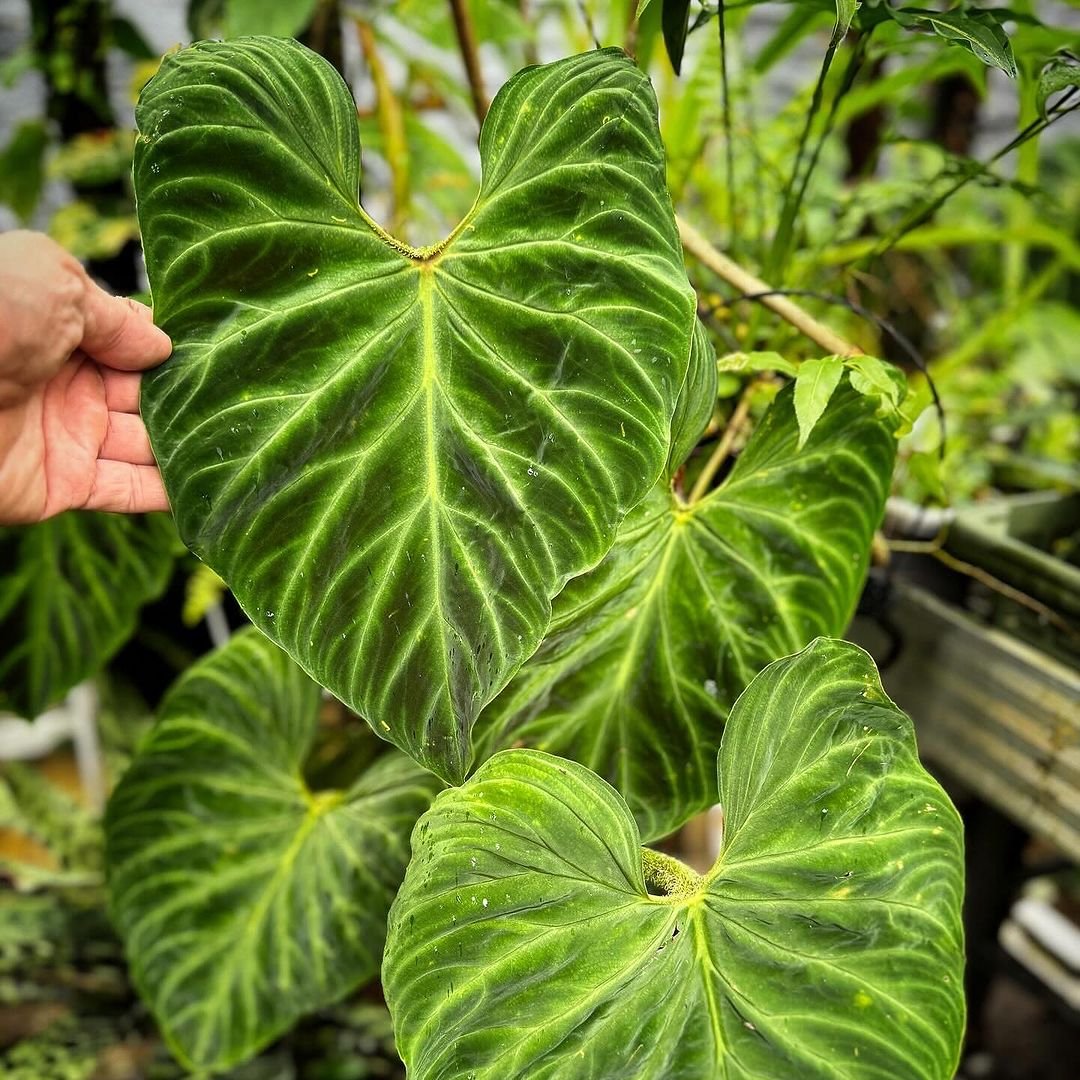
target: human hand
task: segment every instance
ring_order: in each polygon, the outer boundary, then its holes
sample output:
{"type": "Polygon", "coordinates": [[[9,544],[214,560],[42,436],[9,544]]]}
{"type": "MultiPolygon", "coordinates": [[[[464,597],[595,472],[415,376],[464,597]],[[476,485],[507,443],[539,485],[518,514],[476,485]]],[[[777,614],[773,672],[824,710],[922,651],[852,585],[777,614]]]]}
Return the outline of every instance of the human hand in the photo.
{"type": "Polygon", "coordinates": [[[75,508],[127,512],[168,510],[167,500],[138,408],[141,370],[160,364],[172,352],[168,335],[153,325],[151,310],[131,299],[111,296],[93,283],[79,262],[43,234],[15,231],[0,235],[0,524],[32,523],[75,508]]]}

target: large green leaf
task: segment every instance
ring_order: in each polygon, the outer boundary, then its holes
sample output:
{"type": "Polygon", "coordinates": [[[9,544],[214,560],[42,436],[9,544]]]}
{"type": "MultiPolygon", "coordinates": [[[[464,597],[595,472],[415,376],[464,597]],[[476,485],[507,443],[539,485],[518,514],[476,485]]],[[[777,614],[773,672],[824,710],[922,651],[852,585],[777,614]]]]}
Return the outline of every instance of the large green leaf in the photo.
{"type": "Polygon", "coordinates": [[[819,634],[842,634],[853,612],[866,569],[872,533],[881,516],[896,450],[890,421],[876,416],[877,400],[853,392],[846,380],[833,396],[801,452],[790,387],[780,393],[723,485],[692,507],[682,506],[663,483],[624,523],[617,544],[596,570],[570,583],[556,603],[551,631],[538,651],[485,714],[479,728],[483,751],[524,745],[572,757],[604,776],[625,796],[647,838],[665,835],[714,799],[712,770],[725,718],[739,693],[765,664],[802,647],[819,634]]]}
{"type": "Polygon", "coordinates": [[[69,512],[35,525],[0,528],[0,711],[9,710],[31,718],[41,713],[77,683],[97,672],[132,634],[140,607],[163,592],[180,548],[172,522],[165,515],[149,515],[141,518],[101,513],[69,512]]]}
{"type": "Polygon", "coordinates": [[[718,379],[717,361],[714,349],[703,324],[698,320],[696,324],[692,341],[688,372],[677,402],[672,424],[671,447],[668,472],[672,472],[684,463],[696,445],[713,413],[716,403],[718,379]]]}
{"type": "Polygon", "coordinates": [[[666,187],[654,96],[647,79],[619,50],[602,50],[522,72],[501,89],[482,128],[482,187],[472,210],[447,239],[427,249],[412,249],[382,232],[357,203],[359,156],[355,104],[331,65],[294,42],[256,38],[199,45],[167,58],[139,101],[135,180],[156,314],[175,342],[173,358],[145,379],[142,407],[183,538],[226,581],[254,622],[389,739],[450,780],[460,780],[471,761],[470,733],[475,717],[540,643],[550,616],[550,597],[604,555],[623,516],[647,494],[668,459],[671,418],[688,364],[695,309],[666,187]]]}
{"type": "Polygon", "coordinates": [[[387,912],[409,858],[408,833],[434,793],[435,779],[396,750],[383,755],[345,791],[310,791],[300,773],[316,730],[321,691],[284,653],[252,628],[192,668],[168,693],[157,724],[109,802],[106,826],[111,913],[123,937],[134,980],[177,1057],[191,1068],[222,1069],[243,1060],[289,1027],[298,1017],[338,998],[378,972],[387,912]]]}
{"type": "Polygon", "coordinates": [[[854,645],[821,638],[800,654],[772,664],[757,677],[732,711],[718,763],[719,796],[727,815],[717,864],[702,878],[672,859],[641,850],[635,822],[617,792],[581,765],[531,750],[509,750],[487,761],[464,786],[441,794],[413,832],[414,857],[391,913],[383,976],[400,1050],[413,1080],[502,1080],[585,1077],[673,1080],[952,1080],[964,1025],[961,905],[963,870],[961,822],[945,794],[919,764],[911,722],[883,694],[871,659],[854,645]]]}

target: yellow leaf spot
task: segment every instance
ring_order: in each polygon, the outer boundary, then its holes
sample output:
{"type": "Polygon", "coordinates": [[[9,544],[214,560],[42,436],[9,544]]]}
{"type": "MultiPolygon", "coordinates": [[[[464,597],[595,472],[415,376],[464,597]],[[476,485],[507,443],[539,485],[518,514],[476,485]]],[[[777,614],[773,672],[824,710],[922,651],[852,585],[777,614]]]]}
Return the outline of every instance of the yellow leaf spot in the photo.
{"type": "Polygon", "coordinates": [[[854,1003],[857,1008],[864,1009],[873,1004],[873,998],[863,990],[859,990],[854,997],[854,1003]]]}

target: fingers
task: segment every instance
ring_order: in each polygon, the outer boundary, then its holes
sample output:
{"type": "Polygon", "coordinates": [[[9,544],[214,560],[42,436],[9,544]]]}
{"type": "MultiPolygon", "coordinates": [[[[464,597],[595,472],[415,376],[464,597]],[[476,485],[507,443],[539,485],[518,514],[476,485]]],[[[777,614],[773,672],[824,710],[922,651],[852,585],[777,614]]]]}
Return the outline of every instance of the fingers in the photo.
{"type": "Polygon", "coordinates": [[[111,296],[87,278],[82,349],[100,364],[125,370],[139,370],[155,366],[165,360],[171,352],[172,346],[169,337],[153,324],[151,309],[129,298],[111,296]]]}
{"type": "Polygon", "coordinates": [[[93,487],[83,509],[127,513],[169,511],[169,506],[159,472],[155,466],[100,459],[96,463],[93,487]]]}
{"type": "Polygon", "coordinates": [[[155,461],[146,429],[141,419],[136,415],[119,412],[109,412],[107,430],[99,455],[103,459],[140,465],[152,465],[155,461]]]}
{"type": "Polygon", "coordinates": [[[121,371],[104,366],[100,371],[105,391],[107,408],[112,412],[138,414],[139,410],[141,373],[133,371],[121,371]]]}

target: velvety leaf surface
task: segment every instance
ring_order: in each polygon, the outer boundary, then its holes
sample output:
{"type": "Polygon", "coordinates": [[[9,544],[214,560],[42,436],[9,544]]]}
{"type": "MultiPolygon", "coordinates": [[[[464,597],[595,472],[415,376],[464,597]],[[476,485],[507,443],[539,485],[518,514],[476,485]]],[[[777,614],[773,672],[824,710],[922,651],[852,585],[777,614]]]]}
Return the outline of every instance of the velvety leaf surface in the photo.
{"type": "Polygon", "coordinates": [[[704,325],[698,320],[695,324],[687,375],[677,402],[672,424],[672,438],[668,469],[670,474],[684,463],[696,445],[713,413],[716,404],[718,375],[715,352],[704,325]]]}
{"type": "Polygon", "coordinates": [[[413,834],[414,857],[391,913],[383,976],[401,1053],[414,1080],[555,1080],[780,1080],[952,1080],[964,1024],[961,909],[963,865],[961,822],[945,794],[918,762],[911,723],[883,694],[871,659],[853,645],[820,638],[800,654],[771,664],[751,685],[732,711],[718,763],[719,797],[728,814],[718,863],[703,878],[677,866],[678,887],[654,896],[647,889],[637,827],[619,794],[581,765],[534,751],[508,750],[487,761],[464,786],[440,794],[413,834]]]}
{"type": "Polygon", "coordinates": [[[294,42],[254,38],[201,44],[169,57],[140,98],[135,180],[156,314],[176,345],[170,362],[147,376],[142,406],[184,541],[223,577],[253,621],[376,729],[447,779],[460,780],[471,761],[470,731],[476,716],[540,642],[550,617],[550,597],[604,555],[623,516],[649,492],[668,458],[670,422],[687,368],[695,312],[666,186],[655,101],[648,79],[618,50],[602,50],[522,72],[502,87],[480,135],[483,181],[475,206],[450,237],[430,249],[409,249],[376,226],[358,204],[359,154],[355,104],[332,66],[294,42]]]}
{"type": "Polygon", "coordinates": [[[408,833],[434,793],[435,779],[396,750],[381,757],[346,791],[309,791],[300,773],[316,730],[321,691],[279,648],[251,628],[193,667],[169,692],[159,712],[159,721],[110,800],[105,827],[112,917],[123,937],[134,980],[177,1057],[190,1068],[222,1069],[245,1059],[308,1013],[333,1001],[378,972],[387,912],[409,857],[408,833]]]}
{"type": "Polygon", "coordinates": [[[570,583],[557,600],[550,633],[537,652],[483,716],[479,730],[482,750],[524,745],[572,757],[605,777],[625,796],[647,838],[664,835],[714,800],[713,769],[725,718],[739,693],[765,664],[804,646],[817,635],[842,633],[852,615],[865,574],[872,534],[881,516],[896,451],[890,421],[875,416],[878,402],[853,392],[846,381],[835,392],[801,452],[790,387],[781,392],[723,484],[691,508],[680,506],[663,483],[625,521],[615,546],[597,569],[570,583]]]}
{"type": "Polygon", "coordinates": [[[139,609],[164,591],[180,548],[172,522],[164,515],[131,516],[100,513],[69,512],[31,526],[0,528],[0,711],[10,710],[24,717],[35,717],[60,699],[71,687],[97,672],[128,639],[135,627],[139,609]]]}

